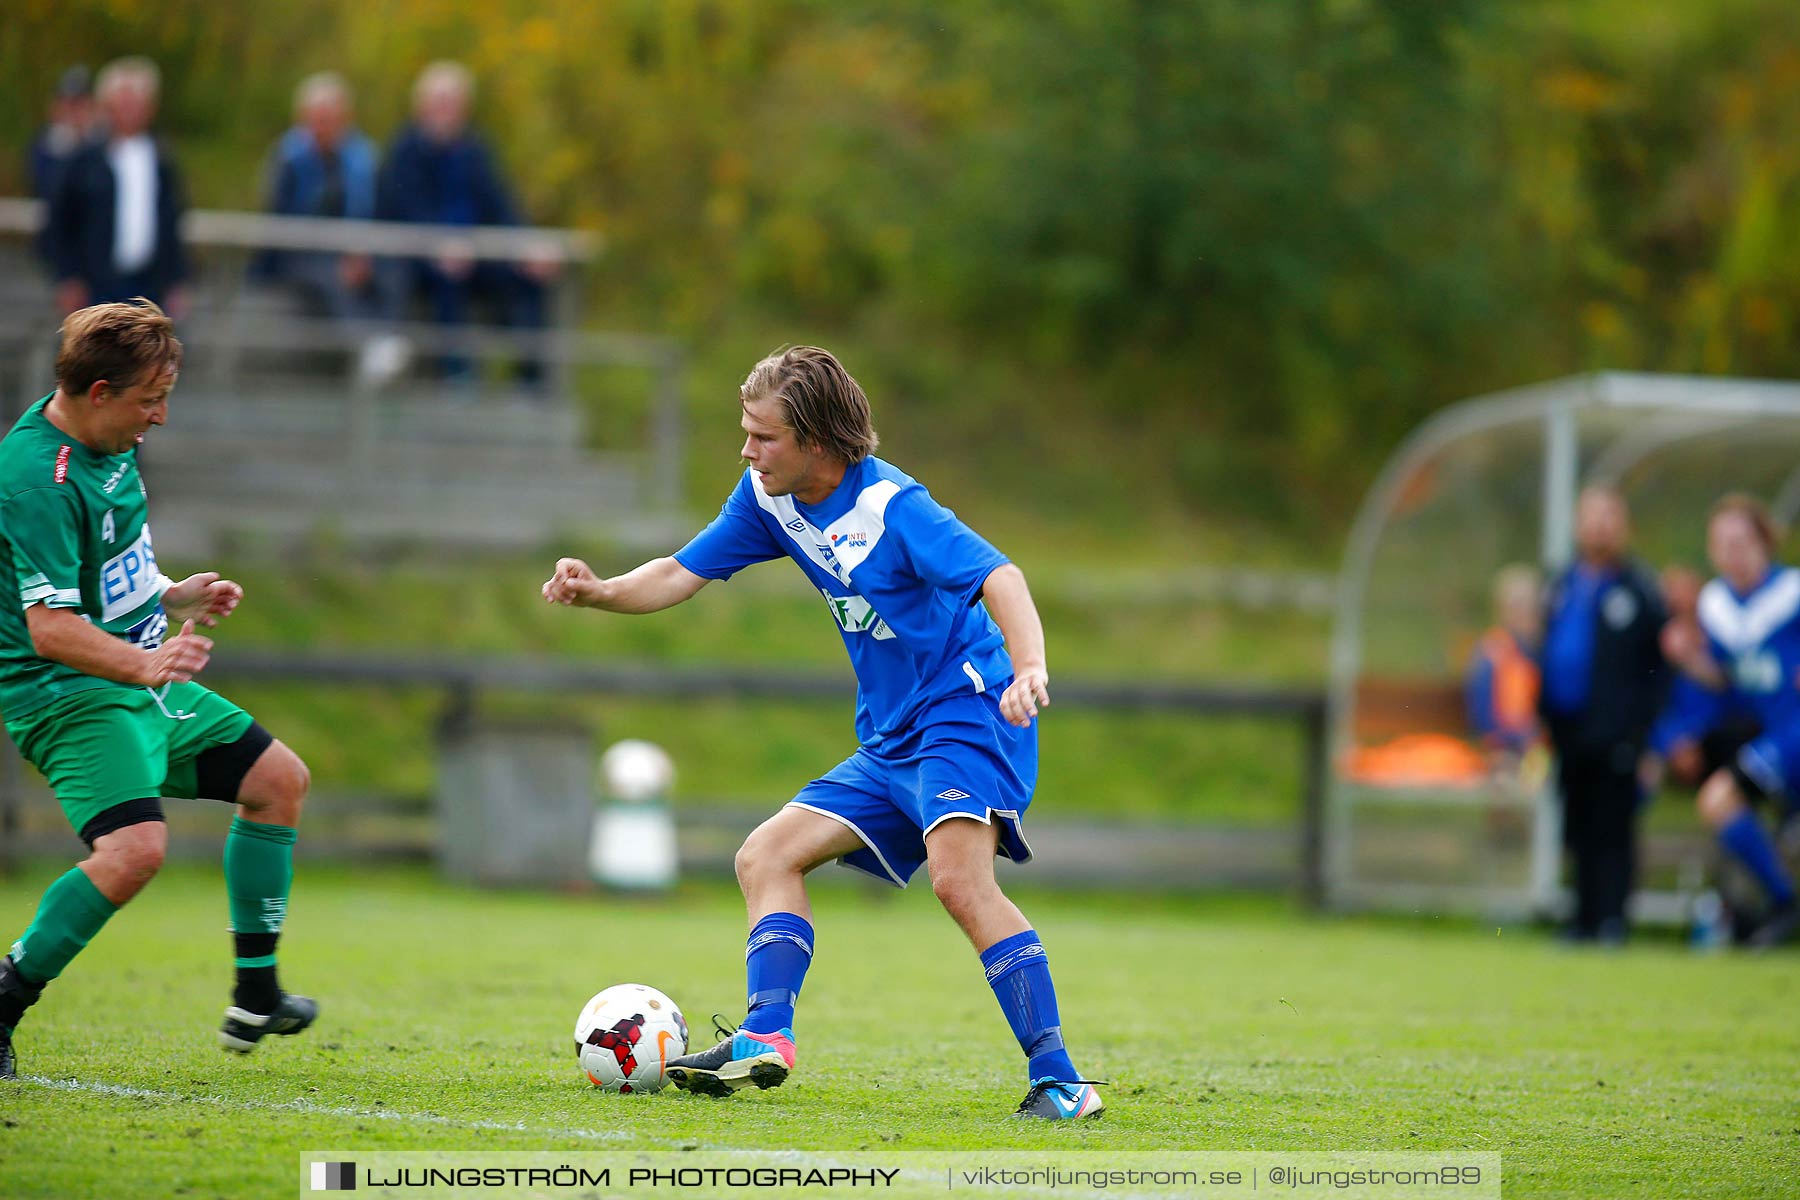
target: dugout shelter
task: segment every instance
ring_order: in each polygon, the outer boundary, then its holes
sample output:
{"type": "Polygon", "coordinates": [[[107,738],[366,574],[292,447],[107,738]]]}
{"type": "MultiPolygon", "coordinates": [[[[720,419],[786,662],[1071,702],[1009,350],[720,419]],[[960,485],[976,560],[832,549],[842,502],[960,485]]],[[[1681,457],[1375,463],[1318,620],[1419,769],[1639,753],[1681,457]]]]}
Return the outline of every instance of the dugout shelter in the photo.
{"type": "MultiPolygon", "coordinates": [[[[1476,912],[1498,917],[1558,916],[1567,902],[1559,879],[1560,815],[1542,756],[1519,771],[1492,771],[1468,728],[1462,693],[1463,672],[1476,641],[1490,624],[1495,574],[1508,563],[1536,563],[1548,577],[1571,558],[1574,499],[1584,485],[1610,484],[1627,497],[1633,516],[1633,550],[1653,571],[1677,563],[1710,575],[1704,560],[1704,519],[1711,502],[1726,491],[1747,491],[1765,500],[1786,529],[1800,516],[1800,383],[1629,373],[1600,372],[1470,399],[1439,412],[1414,432],[1390,458],[1356,515],[1340,576],[1330,663],[1328,768],[1322,858],[1324,898],[1331,907],[1476,912]]],[[[1692,893],[1703,884],[1711,849],[1688,805],[1664,799],[1647,811],[1636,915],[1644,920],[1682,920],[1692,893]]]]}

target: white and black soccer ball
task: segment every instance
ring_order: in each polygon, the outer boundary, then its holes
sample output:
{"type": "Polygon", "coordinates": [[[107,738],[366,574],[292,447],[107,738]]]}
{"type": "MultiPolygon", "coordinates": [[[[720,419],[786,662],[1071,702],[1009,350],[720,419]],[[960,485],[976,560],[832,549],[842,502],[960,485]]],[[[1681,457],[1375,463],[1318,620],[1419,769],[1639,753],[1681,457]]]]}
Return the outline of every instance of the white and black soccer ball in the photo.
{"type": "Polygon", "coordinates": [[[598,993],[582,1007],[573,1033],[579,1064],[590,1084],[609,1092],[628,1094],[655,1092],[665,1085],[667,1063],[687,1052],[688,1031],[686,1021],[677,1006],[662,992],[641,984],[617,984],[598,993]]]}

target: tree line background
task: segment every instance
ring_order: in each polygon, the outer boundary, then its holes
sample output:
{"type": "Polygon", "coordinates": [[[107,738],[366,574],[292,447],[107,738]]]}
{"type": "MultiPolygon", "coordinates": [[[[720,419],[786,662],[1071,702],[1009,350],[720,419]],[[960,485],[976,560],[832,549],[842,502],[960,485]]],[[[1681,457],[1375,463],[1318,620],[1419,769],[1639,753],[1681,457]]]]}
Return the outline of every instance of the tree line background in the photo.
{"type": "Polygon", "coordinates": [[[164,130],[185,163],[195,205],[256,207],[264,152],[287,121],[292,87],[309,70],[339,68],[357,86],[362,127],[383,140],[403,122],[416,69],[437,56],[463,59],[479,76],[477,113],[536,221],[601,230],[610,250],[591,280],[590,320],[685,338],[713,390],[778,341],[819,340],[845,349],[907,453],[999,488],[1030,485],[1042,511],[1221,516],[1336,532],[1380,457],[1431,409],[1480,391],[1598,367],[1800,377],[1800,4],[1779,0],[1001,0],[973,6],[920,0],[495,0],[479,7],[434,0],[324,0],[224,6],[204,0],[9,0],[0,22],[0,193],[25,193],[24,148],[60,69],[144,52],[165,70],[164,130]]]}

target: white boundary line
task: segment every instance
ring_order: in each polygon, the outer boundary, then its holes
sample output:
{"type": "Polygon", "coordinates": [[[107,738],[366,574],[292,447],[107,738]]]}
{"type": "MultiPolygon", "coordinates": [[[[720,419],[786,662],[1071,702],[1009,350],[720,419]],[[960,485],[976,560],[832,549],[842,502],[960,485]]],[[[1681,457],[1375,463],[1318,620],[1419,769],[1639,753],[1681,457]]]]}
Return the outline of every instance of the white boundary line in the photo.
{"type": "Polygon", "coordinates": [[[642,1139],[643,1135],[629,1131],[546,1126],[483,1119],[465,1120],[428,1113],[361,1107],[323,1105],[300,1099],[283,1102],[238,1101],[215,1095],[191,1095],[115,1084],[21,1075],[15,1084],[36,1086],[51,1090],[121,1098],[154,1100],[208,1105],[227,1110],[244,1111],[296,1112],[303,1115],[353,1119],[365,1119],[475,1131],[502,1131],[602,1141],[642,1139]]]}

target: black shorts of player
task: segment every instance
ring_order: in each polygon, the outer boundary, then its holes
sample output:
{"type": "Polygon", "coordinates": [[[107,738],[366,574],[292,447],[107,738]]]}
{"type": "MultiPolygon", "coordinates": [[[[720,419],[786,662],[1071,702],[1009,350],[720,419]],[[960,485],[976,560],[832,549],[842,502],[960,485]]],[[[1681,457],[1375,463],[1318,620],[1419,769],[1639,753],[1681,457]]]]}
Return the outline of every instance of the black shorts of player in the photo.
{"type": "Polygon", "coordinates": [[[1725,720],[1701,739],[1702,770],[1700,777],[1702,781],[1721,769],[1733,770],[1734,779],[1739,777],[1734,767],[1742,747],[1762,734],[1762,724],[1752,717],[1734,717],[1725,720]]]}
{"type": "Polygon", "coordinates": [[[1729,772],[1745,802],[1753,806],[1758,806],[1770,797],[1771,793],[1743,768],[1740,757],[1734,757],[1726,768],[1729,772]]]}
{"type": "MultiPolygon", "coordinates": [[[[266,729],[253,721],[244,733],[234,742],[206,750],[195,759],[196,789],[199,798],[236,803],[243,779],[274,739],[266,729]]],[[[99,838],[123,828],[149,822],[164,822],[166,818],[160,798],[148,797],[125,802],[107,809],[88,822],[78,834],[90,850],[99,838]]]]}

